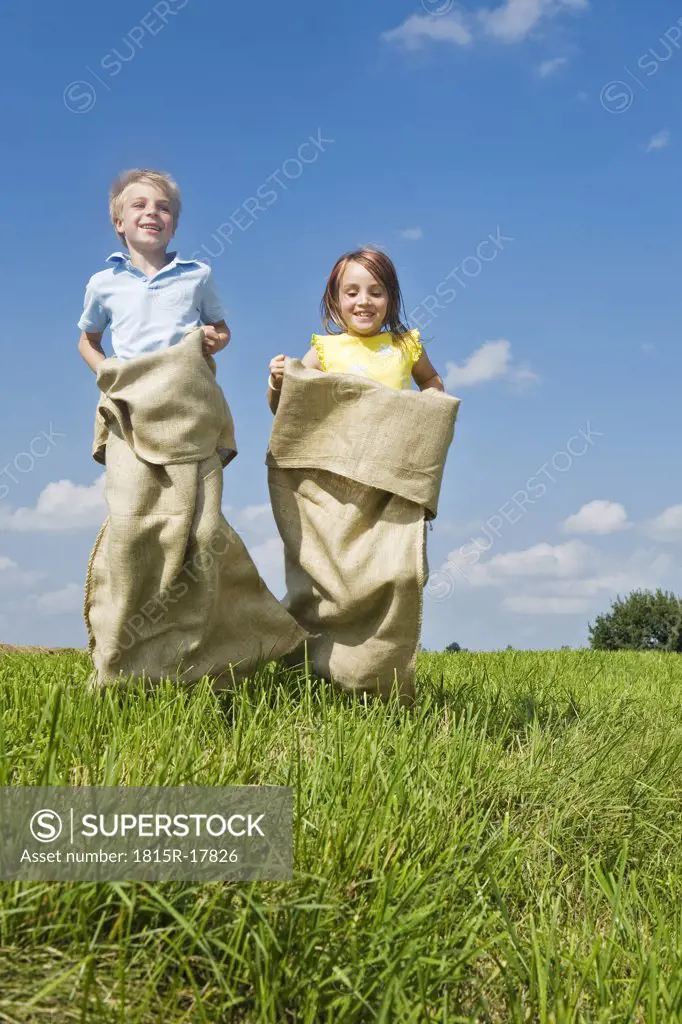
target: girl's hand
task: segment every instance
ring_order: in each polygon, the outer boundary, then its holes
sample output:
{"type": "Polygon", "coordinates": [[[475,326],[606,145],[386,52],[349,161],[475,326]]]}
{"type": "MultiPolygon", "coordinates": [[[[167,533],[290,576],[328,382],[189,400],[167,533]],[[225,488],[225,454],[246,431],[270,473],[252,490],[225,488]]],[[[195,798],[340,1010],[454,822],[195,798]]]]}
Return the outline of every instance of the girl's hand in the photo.
{"type": "Polygon", "coordinates": [[[285,354],[280,354],[271,359],[269,366],[269,370],[273,385],[277,389],[281,388],[284,374],[285,354]]]}

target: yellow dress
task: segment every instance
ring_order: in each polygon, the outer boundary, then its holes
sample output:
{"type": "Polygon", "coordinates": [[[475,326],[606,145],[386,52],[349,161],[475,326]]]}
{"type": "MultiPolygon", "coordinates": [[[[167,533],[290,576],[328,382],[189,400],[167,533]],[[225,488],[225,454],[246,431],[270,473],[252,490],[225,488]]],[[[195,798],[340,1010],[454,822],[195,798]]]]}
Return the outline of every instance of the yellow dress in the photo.
{"type": "Polygon", "coordinates": [[[419,330],[411,330],[397,340],[391,333],[383,332],[375,336],[363,337],[346,334],[320,336],[312,335],[312,346],[318,357],[322,369],[329,372],[347,373],[370,378],[390,387],[408,390],[411,386],[411,370],[423,351],[419,330]]]}

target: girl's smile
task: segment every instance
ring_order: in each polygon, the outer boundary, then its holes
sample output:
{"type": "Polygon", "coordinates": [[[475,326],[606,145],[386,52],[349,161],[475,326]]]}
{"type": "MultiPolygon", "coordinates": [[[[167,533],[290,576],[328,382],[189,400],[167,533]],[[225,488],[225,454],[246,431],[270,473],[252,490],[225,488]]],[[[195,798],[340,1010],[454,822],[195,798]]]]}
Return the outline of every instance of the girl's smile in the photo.
{"type": "Polygon", "coordinates": [[[350,261],[343,272],[339,289],[339,303],[342,319],[348,332],[363,336],[372,336],[379,333],[385,322],[388,308],[388,293],[384,287],[365,267],[354,261],[350,261]]]}

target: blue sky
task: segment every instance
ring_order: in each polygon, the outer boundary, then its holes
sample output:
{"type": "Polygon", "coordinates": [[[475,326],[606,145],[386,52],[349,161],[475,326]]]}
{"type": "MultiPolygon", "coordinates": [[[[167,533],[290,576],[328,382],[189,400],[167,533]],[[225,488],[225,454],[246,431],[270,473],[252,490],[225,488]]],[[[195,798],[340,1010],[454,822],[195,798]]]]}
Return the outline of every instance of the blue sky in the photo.
{"type": "Polygon", "coordinates": [[[118,243],[108,220],[107,190],[115,174],[128,166],[151,166],[170,171],[182,187],[184,208],[174,246],[185,256],[210,249],[216,281],[227,308],[234,341],[219,357],[219,379],[234,413],[240,454],[225,473],[225,505],[274,592],[282,595],[281,555],[268,505],[264,457],[272,417],[263,398],[269,357],[280,351],[302,356],[319,325],[318,306],[326,276],[339,254],[360,244],[380,244],[396,261],[406,301],[434,362],[462,403],[428,555],[433,574],[425,599],[424,646],[438,649],[454,639],[468,648],[584,646],[588,622],[616,596],[641,585],[681,590],[682,511],[679,481],[679,313],[682,31],[679,11],[663,0],[638,5],[606,0],[489,0],[489,4],[445,0],[226,5],[206,0],[49,5],[32,0],[5,0],[0,71],[4,91],[2,184],[4,316],[0,480],[0,641],[83,645],[82,588],[88,555],[104,514],[99,467],[89,457],[97,387],[76,349],[84,285],[118,243]],[[261,188],[262,210],[247,203],[261,188]]]}

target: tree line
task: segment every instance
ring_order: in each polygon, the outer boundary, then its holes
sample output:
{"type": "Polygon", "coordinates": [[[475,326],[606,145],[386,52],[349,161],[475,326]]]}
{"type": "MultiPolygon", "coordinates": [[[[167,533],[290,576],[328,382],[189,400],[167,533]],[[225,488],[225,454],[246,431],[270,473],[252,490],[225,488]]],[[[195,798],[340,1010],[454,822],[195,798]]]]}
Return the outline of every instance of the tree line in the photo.
{"type": "MultiPolygon", "coordinates": [[[[654,592],[647,590],[635,590],[624,598],[618,596],[608,612],[597,616],[594,622],[588,625],[589,643],[591,649],[609,651],[628,650],[682,653],[682,598],[659,588],[654,592]]],[[[453,654],[467,650],[458,643],[452,642],[444,649],[453,654]]],[[[511,644],[506,649],[513,649],[511,644]]]]}

